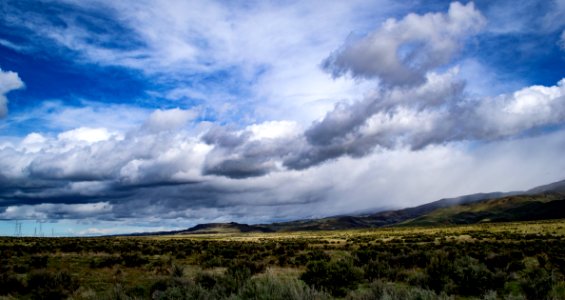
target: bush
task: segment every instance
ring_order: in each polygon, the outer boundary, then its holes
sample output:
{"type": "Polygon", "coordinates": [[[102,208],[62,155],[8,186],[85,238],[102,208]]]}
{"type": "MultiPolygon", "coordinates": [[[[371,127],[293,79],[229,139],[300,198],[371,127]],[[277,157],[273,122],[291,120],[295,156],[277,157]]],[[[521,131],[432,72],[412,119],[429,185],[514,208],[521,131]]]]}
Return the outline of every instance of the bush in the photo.
{"type": "Polygon", "coordinates": [[[149,261],[146,257],[141,255],[140,253],[135,252],[133,253],[124,253],[121,255],[121,259],[124,266],[129,267],[139,267],[144,265],[148,263],[149,261]]]}
{"type": "Polygon", "coordinates": [[[210,292],[202,288],[202,287],[191,282],[185,282],[187,283],[175,285],[168,288],[163,291],[157,290],[152,295],[152,299],[162,300],[171,299],[188,299],[201,300],[216,299],[210,292]]]}
{"type": "Polygon", "coordinates": [[[333,262],[315,261],[308,264],[306,272],[301,275],[300,279],[317,289],[326,290],[335,296],[345,296],[348,291],[356,288],[362,277],[362,272],[349,260],[340,260],[333,262]]]}
{"type": "Polygon", "coordinates": [[[433,290],[437,293],[445,292],[450,293],[454,287],[453,281],[450,275],[453,274],[454,265],[451,259],[446,252],[442,251],[437,251],[426,268],[427,278],[427,287],[433,290]]]}
{"type": "Polygon", "coordinates": [[[373,281],[377,279],[388,278],[392,279],[394,274],[393,270],[388,263],[377,259],[378,260],[371,260],[363,266],[364,273],[364,277],[368,280],[373,281]]]}
{"type": "Polygon", "coordinates": [[[113,267],[114,265],[119,264],[122,262],[122,258],[115,256],[103,256],[101,257],[96,257],[91,260],[89,264],[91,269],[92,268],[100,268],[113,267]]]}
{"type": "Polygon", "coordinates": [[[554,282],[552,275],[543,268],[536,268],[527,272],[521,282],[521,287],[528,300],[529,299],[546,299],[553,286],[554,282]]]}
{"type": "Polygon", "coordinates": [[[369,288],[354,292],[348,295],[346,299],[351,300],[369,300],[376,299],[399,300],[426,300],[447,299],[451,299],[444,295],[438,295],[432,291],[416,287],[406,286],[400,286],[390,283],[385,283],[381,281],[376,281],[367,286],[369,288]]]}
{"type": "Polygon", "coordinates": [[[16,275],[10,272],[6,272],[4,273],[0,273],[0,295],[3,295],[16,294],[21,292],[24,291],[24,284],[20,281],[16,275]]]}
{"type": "Polygon", "coordinates": [[[35,269],[39,269],[47,267],[48,261],[48,256],[44,255],[34,255],[32,256],[31,256],[29,264],[30,266],[31,267],[35,269]]]}
{"type": "Polygon", "coordinates": [[[30,272],[28,279],[28,290],[32,292],[32,297],[35,299],[64,299],[71,295],[79,286],[77,282],[68,272],[64,271],[54,273],[44,270],[30,272]]]}
{"type": "Polygon", "coordinates": [[[240,291],[237,298],[242,299],[247,299],[266,300],[270,299],[275,300],[295,300],[326,299],[330,297],[322,292],[317,291],[298,280],[294,279],[286,279],[286,280],[269,275],[249,281],[240,291]]]}
{"type": "Polygon", "coordinates": [[[458,293],[462,295],[473,296],[479,296],[484,294],[490,290],[495,290],[503,287],[505,281],[502,276],[496,276],[483,264],[468,256],[466,256],[456,260],[454,266],[454,270],[453,278],[457,287],[458,293]]]}
{"type": "Polygon", "coordinates": [[[240,273],[242,274],[244,273],[249,274],[249,277],[255,274],[261,273],[265,271],[266,267],[265,264],[259,262],[255,262],[247,260],[235,260],[230,263],[228,267],[227,272],[228,274],[235,275],[236,273],[240,273]]]}

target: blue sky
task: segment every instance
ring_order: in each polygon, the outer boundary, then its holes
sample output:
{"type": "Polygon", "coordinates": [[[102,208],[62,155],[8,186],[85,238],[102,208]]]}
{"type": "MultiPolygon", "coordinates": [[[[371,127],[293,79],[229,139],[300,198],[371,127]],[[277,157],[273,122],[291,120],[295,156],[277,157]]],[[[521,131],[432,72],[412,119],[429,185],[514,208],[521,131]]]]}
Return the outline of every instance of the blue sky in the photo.
{"type": "Polygon", "coordinates": [[[25,234],[32,235],[39,221],[59,235],[84,235],[185,228],[203,222],[233,221],[259,223],[417,205],[442,198],[477,192],[520,190],[565,178],[565,161],[560,157],[565,141],[565,1],[477,1],[473,2],[425,1],[254,1],[242,3],[227,1],[18,1],[6,0],[0,7],[0,234],[13,235],[16,219],[22,222],[25,234]]]}

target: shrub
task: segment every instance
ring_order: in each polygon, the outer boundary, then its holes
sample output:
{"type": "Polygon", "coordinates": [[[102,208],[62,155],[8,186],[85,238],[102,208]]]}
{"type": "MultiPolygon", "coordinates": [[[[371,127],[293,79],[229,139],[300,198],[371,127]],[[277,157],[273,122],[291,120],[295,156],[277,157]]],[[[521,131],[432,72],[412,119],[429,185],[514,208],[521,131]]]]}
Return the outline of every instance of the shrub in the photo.
{"type": "Polygon", "coordinates": [[[28,279],[28,290],[32,292],[32,297],[35,299],[62,299],[66,298],[74,292],[79,286],[76,280],[66,271],[62,271],[54,273],[44,270],[30,272],[28,279]]]}
{"type": "Polygon", "coordinates": [[[29,264],[31,268],[39,269],[47,267],[48,261],[48,256],[44,255],[34,255],[32,256],[31,256],[29,264]]]}
{"type": "Polygon", "coordinates": [[[381,281],[376,281],[369,284],[368,288],[358,291],[349,294],[346,299],[351,300],[369,300],[376,299],[399,300],[426,300],[447,299],[451,299],[444,295],[438,295],[432,291],[416,287],[396,285],[392,283],[385,283],[381,281]]]}
{"type": "Polygon", "coordinates": [[[96,257],[91,260],[89,264],[91,269],[92,268],[102,268],[111,267],[122,262],[122,258],[115,256],[104,256],[100,257],[96,257]]]}
{"type": "Polygon", "coordinates": [[[371,260],[363,266],[364,273],[364,277],[370,281],[383,278],[391,278],[394,272],[388,263],[377,259],[378,260],[371,260]]]}
{"type": "Polygon", "coordinates": [[[208,273],[198,273],[194,279],[196,283],[197,284],[208,290],[210,290],[215,286],[218,281],[218,277],[208,273]]]}
{"type": "Polygon", "coordinates": [[[295,300],[326,299],[330,297],[322,292],[317,291],[300,281],[295,279],[283,279],[268,275],[249,281],[240,291],[237,295],[239,299],[247,299],[266,300],[270,299],[275,300],[295,300]]]}
{"type": "Polygon", "coordinates": [[[462,295],[473,296],[479,296],[484,294],[488,291],[500,288],[504,285],[504,277],[496,276],[485,265],[468,256],[466,256],[456,260],[454,266],[454,272],[453,277],[457,287],[458,293],[462,295]]]}
{"type": "Polygon", "coordinates": [[[132,253],[124,253],[121,255],[121,259],[124,266],[129,267],[139,267],[144,265],[148,263],[149,261],[146,257],[141,255],[140,253],[134,252],[132,253]]]}
{"type": "Polygon", "coordinates": [[[315,261],[308,264],[307,269],[301,276],[300,279],[317,289],[328,290],[333,296],[344,296],[348,291],[356,288],[362,277],[362,273],[357,267],[353,266],[352,260],[340,260],[333,262],[315,261]]]}
{"type": "Polygon", "coordinates": [[[454,284],[450,275],[453,274],[453,270],[454,266],[452,261],[446,252],[442,251],[437,251],[426,268],[427,278],[427,286],[433,290],[437,293],[445,292],[450,293],[453,288],[454,288],[454,284]]]}
{"type": "Polygon", "coordinates": [[[155,291],[152,295],[152,299],[162,300],[171,299],[188,299],[201,300],[216,299],[210,292],[195,284],[191,282],[187,282],[181,285],[175,285],[170,287],[163,291],[155,291]]]}
{"type": "Polygon", "coordinates": [[[14,273],[8,272],[4,272],[6,273],[0,273],[0,295],[4,295],[15,294],[22,292],[24,289],[24,285],[18,278],[14,273]]]}
{"type": "Polygon", "coordinates": [[[546,299],[553,286],[554,282],[552,275],[543,268],[534,268],[526,273],[520,284],[523,291],[527,298],[528,299],[546,299]]]}

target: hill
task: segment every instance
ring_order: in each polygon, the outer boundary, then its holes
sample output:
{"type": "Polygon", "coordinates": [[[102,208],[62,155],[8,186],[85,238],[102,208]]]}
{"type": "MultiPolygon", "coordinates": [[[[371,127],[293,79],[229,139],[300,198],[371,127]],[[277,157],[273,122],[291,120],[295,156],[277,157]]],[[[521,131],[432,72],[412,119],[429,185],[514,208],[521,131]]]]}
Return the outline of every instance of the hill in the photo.
{"type": "Polygon", "coordinates": [[[186,230],[177,232],[176,234],[206,234],[229,233],[236,233],[259,232],[274,232],[271,229],[259,226],[243,224],[241,224],[234,222],[228,223],[216,223],[200,224],[186,230]]]}
{"type": "Polygon", "coordinates": [[[355,216],[339,216],[317,219],[296,221],[268,224],[262,224],[261,226],[272,229],[274,231],[301,231],[324,230],[331,230],[380,227],[398,225],[409,220],[423,216],[438,209],[464,204],[491,199],[495,199],[503,196],[519,194],[521,192],[514,192],[506,193],[497,192],[493,193],[481,193],[462,196],[454,198],[446,198],[419,206],[397,210],[391,210],[374,213],[355,216]]]}
{"type": "Polygon", "coordinates": [[[565,198],[562,194],[552,193],[541,193],[543,194],[511,196],[447,207],[438,209],[429,213],[407,221],[403,222],[397,225],[429,225],[452,224],[471,224],[485,222],[527,221],[565,218],[565,198]]]}
{"type": "Polygon", "coordinates": [[[565,180],[537,187],[526,191],[482,193],[467,195],[454,198],[446,198],[419,206],[397,210],[390,210],[367,214],[347,216],[337,216],[315,219],[300,220],[267,224],[250,225],[235,223],[216,223],[200,224],[188,229],[176,231],[134,234],[135,235],[176,235],[230,233],[263,232],[281,232],[304,231],[335,230],[397,226],[457,224],[471,224],[485,222],[524,221],[565,218],[565,180]]]}

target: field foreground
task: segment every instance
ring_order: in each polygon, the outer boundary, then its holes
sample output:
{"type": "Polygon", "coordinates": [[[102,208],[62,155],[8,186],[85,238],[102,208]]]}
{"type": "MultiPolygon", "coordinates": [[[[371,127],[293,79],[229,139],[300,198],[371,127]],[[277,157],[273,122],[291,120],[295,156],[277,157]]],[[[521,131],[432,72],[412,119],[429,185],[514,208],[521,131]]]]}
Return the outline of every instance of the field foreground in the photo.
{"type": "Polygon", "coordinates": [[[565,220],[537,222],[504,223],[438,227],[411,227],[356,230],[279,233],[232,233],[137,237],[61,238],[0,238],[0,299],[275,299],[565,299],[565,220]]]}

